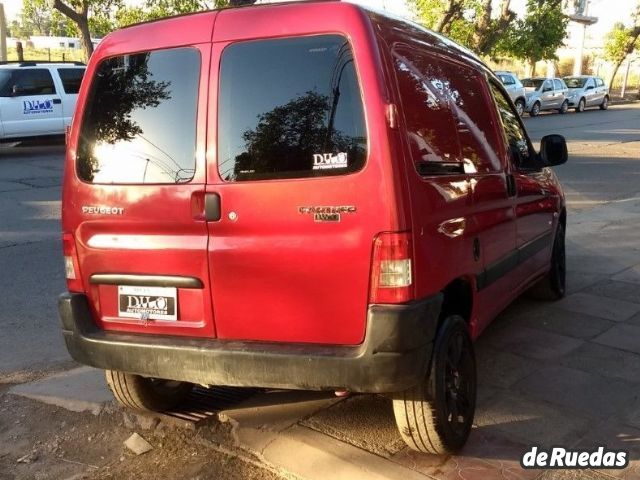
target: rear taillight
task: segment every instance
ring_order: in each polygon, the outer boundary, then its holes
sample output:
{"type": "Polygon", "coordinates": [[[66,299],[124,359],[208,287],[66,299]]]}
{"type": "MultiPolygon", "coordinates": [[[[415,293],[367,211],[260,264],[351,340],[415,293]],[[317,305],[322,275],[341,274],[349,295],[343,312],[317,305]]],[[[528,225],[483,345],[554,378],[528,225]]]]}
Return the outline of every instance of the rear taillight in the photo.
{"type": "Polygon", "coordinates": [[[68,290],[72,292],[82,292],[84,291],[81,279],[78,259],[75,242],[73,235],[66,233],[63,236],[63,249],[64,261],[67,285],[68,290]]]}
{"type": "Polygon", "coordinates": [[[386,232],[378,235],[374,240],[371,279],[370,303],[404,303],[414,299],[411,232],[386,232]]]}

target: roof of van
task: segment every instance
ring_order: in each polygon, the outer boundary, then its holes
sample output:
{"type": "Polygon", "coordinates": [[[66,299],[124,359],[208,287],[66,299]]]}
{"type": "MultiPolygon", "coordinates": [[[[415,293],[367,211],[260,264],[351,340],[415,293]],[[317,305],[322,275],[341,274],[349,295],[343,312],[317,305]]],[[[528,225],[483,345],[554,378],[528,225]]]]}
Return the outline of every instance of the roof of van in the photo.
{"type": "Polygon", "coordinates": [[[266,13],[277,13],[290,20],[295,17],[300,19],[297,24],[306,23],[313,24],[318,15],[325,16],[323,10],[340,9],[343,14],[367,13],[390,22],[399,22],[421,31],[430,38],[429,43],[467,58],[490,71],[484,62],[473,52],[444,36],[410,20],[358,4],[337,0],[292,0],[264,4],[253,4],[179,15],[131,25],[110,34],[99,44],[98,49],[109,52],[112,46],[115,50],[128,47],[121,42],[128,43],[135,37],[145,36],[147,40],[135,43],[141,49],[202,43],[206,41],[236,41],[254,38],[250,33],[251,29],[258,28],[265,32],[270,25],[278,35],[286,35],[286,31],[271,22],[266,23],[262,16],[266,13]],[[252,17],[255,23],[239,20],[246,15],[252,17]],[[141,29],[135,34],[129,30],[141,29]],[[217,18],[227,20],[222,23],[217,18]],[[172,24],[173,28],[165,28],[172,24]]]}

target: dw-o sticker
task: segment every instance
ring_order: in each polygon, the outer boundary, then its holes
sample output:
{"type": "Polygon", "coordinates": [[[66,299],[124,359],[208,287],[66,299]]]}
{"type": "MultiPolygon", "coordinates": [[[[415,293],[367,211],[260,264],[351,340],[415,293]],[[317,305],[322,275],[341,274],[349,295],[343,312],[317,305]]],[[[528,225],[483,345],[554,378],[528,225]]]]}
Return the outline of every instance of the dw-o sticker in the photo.
{"type": "Polygon", "coordinates": [[[322,170],[344,168],[348,168],[348,160],[346,151],[335,154],[330,153],[318,154],[314,154],[313,157],[314,162],[313,165],[313,170],[322,170]]]}
{"type": "Polygon", "coordinates": [[[34,114],[51,113],[53,112],[53,99],[43,100],[36,99],[34,100],[23,100],[23,114],[26,115],[34,114]]]}

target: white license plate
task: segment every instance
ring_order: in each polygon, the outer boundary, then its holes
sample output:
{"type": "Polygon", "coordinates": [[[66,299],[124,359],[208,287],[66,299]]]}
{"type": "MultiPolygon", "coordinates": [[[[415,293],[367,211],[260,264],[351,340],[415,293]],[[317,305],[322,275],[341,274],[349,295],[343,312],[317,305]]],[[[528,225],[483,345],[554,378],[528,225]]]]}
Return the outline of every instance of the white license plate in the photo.
{"type": "Polygon", "coordinates": [[[177,321],[177,289],[174,287],[154,287],[132,286],[118,286],[118,293],[119,317],[132,318],[144,320],[154,320],[177,321]]]}

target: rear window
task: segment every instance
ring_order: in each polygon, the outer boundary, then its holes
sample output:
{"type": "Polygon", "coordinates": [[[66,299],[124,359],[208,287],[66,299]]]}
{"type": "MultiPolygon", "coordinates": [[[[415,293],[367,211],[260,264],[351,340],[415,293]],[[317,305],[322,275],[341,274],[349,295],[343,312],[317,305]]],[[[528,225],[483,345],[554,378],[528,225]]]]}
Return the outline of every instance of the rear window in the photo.
{"type": "Polygon", "coordinates": [[[85,69],[81,68],[59,68],[58,72],[63,85],[64,90],[66,94],[77,94],[79,91],[82,79],[84,75],[85,69]]]}
{"type": "Polygon", "coordinates": [[[148,183],[168,184],[189,182],[195,173],[196,119],[200,66],[200,55],[198,50],[191,48],[179,48],[112,57],[100,62],[93,80],[84,114],[77,157],[77,171],[82,180],[97,183],[143,184],[148,183]]]}
{"type": "Polygon", "coordinates": [[[544,80],[542,79],[525,79],[521,81],[523,82],[522,83],[525,88],[532,88],[539,89],[542,84],[544,80]]]}
{"type": "Polygon", "coordinates": [[[221,177],[227,181],[243,181],[340,175],[358,171],[364,166],[366,155],[366,135],[363,106],[351,47],[344,37],[337,35],[318,36],[245,42],[230,45],[224,50],[221,63],[218,140],[219,144],[218,167],[221,177]]]}

